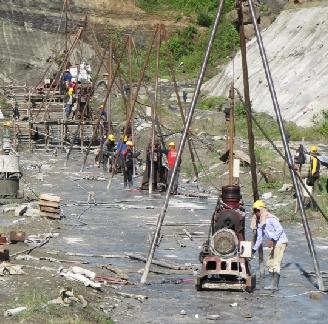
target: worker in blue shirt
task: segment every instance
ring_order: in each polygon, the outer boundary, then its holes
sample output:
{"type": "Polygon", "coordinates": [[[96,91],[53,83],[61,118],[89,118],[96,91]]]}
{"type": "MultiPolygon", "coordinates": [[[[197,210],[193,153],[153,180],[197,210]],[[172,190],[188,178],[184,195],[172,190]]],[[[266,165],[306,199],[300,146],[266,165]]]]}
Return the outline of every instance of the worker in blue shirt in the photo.
{"type": "Polygon", "coordinates": [[[257,224],[257,238],[252,250],[253,254],[258,250],[263,241],[263,238],[267,239],[270,251],[269,256],[267,263],[268,270],[270,274],[271,278],[271,285],[263,289],[270,290],[278,290],[279,284],[281,264],[288,241],[286,234],[277,217],[269,213],[266,209],[265,203],[261,200],[257,200],[253,205],[253,211],[256,216],[257,224]]]}

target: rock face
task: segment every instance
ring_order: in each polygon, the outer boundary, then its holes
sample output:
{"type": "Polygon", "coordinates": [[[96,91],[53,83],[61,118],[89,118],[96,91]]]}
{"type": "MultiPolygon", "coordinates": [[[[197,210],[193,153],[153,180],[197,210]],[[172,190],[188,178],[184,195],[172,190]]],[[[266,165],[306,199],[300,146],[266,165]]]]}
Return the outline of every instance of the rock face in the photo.
{"type": "MultiPolygon", "coordinates": [[[[64,0],[1,0],[0,5],[0,80],[7,82],[12,80],[31,83],[39,80],[45,68],[47,58],[56,54],[63,46],[64,16],[62,11],[64,0]],[[60,25],[60,33],[57,32],[60,25]]],[[[67,0],[69,4],[69,22],[69,30],[72,34],[77,30],[76,23],[82,21],[88,14],[88,20],[98,36],[102,36],[111,29],[124,29],[125,32],[143,28],[151,31],[157,21],[136,7],[133,0],[67,0]]],[[[94,53],[86,46],[84,55],[88,58],[94,53]]],[[[90,37],[87,41],[91,44],[90,37]]]]}
{"type": "MultiPolygon", "coordinates": [[[[301,126],[308,126],[312,124],[315,116],[320,116],[320,111],[328,106],[327,86],[328,82],[328,66],[326,61],[328,49],[328,7],[317,7],[298,10],[291,10],[282,12],[271,26],[266,30],[262,32],[263,39],[281,110],[284,119],[294,122],[301,126]]],[[[272,103],[263,69],[256,39],[254,39],[247,44],[247,56],[249,71],[251,99],[254,111],[265,112],[274,115],[272,103]]],[[[233,65],[231,61],[219,74],[204,85],[203,90],[214,96],[227,96],[229,87],[233,77],[233,65]]],[[[239,52],[234,59],[235,73],[235,85],[242,93],[243,89],[242,80],[241,58],[239,52]]]]}

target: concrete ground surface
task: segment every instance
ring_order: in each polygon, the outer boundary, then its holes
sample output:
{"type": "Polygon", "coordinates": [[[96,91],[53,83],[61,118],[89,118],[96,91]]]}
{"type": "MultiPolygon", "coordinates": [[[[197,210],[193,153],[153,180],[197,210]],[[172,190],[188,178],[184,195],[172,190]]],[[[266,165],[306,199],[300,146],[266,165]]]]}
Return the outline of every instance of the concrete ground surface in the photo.
{"type": "MultiPolygon", "coordinates": [[[[313,265],[301,223],[283,224],[290,239],[283,263],[280,290],[274,294],[258,288],[252,293],[240,292],[196,291],[194,285],[194,273],[190,271],[179,273],[155,266],[151,268],[159,273],[150,272],[147,285],[139,285],[143,262],[122,257],[108,259],[93,257],[73,257],[90,262],[81,266],[97,272],[97,264],[108,264],[121,269],[129,275],[129,280],[136,284],[104,289],[104,293],[87,294],[88,301],[101,311],[105,310],[116,323],[235,323],[240,322],[265,323],[327,323],[326,310],[328,306],[328,299],[326,293],[317,293],[313,282],[314,276],[304,275],[313,272],[313,265]],[[148,296],[147,300],[141,302],[131,299],[124,299],[113,307],[110,297],[117,291],[148,296]],[[184,279],[179,284],[176,279],[184,279]]],[[[136,253],[146,256],[149,249],[149,238],[153,231],[165,196],[157,193],[149,197],[148,192],[140,192],[136,189],[139,185],[141,178],[135,179],[134,190],[124,190],[122,175],[116,175],[108,192],[106,188],[108,175],[93,165],[91,157],[84,172],[80,173],[81,155],[75,152],[67,163],[63,154],[55,158],[50,154],[43,154],[23,155],[22,162],[26,176],[24,181],[37,193],[52,193],[61,196],[62,213],[65,217],[58,221],[39,220],[31,219],[27,220],[26,231],[33,223],[38,222],[38,229],[52,227],[61,234],[52,240],[39,251],[57,251],[57,255],[65,255],[66,252],[101,255],[124,255],[124,253],[136,253]],[[42,162],[43,181],[37,180],[37,169],[32,169],[31,165],[42,162]],[[95,192],[96,205],[86,205],[89,191],[95,192]]],[[[164,224],[173,223],[186,223],[201,224],[194,226],[163,226],[162,231],[163,237],[154,257],[176,264],[199,266],[198,255],[202,244],[206,238],[212,213],[216,205],[216,198],[211,196],[207,199],[192,198],[181,195],[171,198],[164,224]],[[190,233],[196,232],[192,240],[180,234],[185,227],[190,233]],[[178,235],[187,247],[180,247],[175,239],[174,234],[178,235]]],[[[327,256],[328,238],[315,237],[314,241],[322,272],[328,270],[328,260],[327,256]]],[[[62,277],[54,275],[53,279],[58,287],[64,284],[62,277]]],[[[184,184],[182,190],[195,190],[194,185],[184,184]]],[[[252,261],[253,271],[258,272],[258,263],[256,259],[252,261]]],[[[13,221],[2,219],[2,224],[5,228],[13,221]]],[[[14,275],[7,278],[7,284],[15,281],[14,275]]],[[[5,293],[1,293],[0,299],[9,300],[5,293]]],[[[248,214],[246,222],[247,232],[250,221],[248,214]]],[[[85,293],[93,288],[84,288],[85,293]]],[[[245,196],[246,204],[251,202],[245,196]]],[[[9,289],[8,294],[16,292],[9,289]]],[[[30,280],[24,276],[22,280],[30,280]]]]}

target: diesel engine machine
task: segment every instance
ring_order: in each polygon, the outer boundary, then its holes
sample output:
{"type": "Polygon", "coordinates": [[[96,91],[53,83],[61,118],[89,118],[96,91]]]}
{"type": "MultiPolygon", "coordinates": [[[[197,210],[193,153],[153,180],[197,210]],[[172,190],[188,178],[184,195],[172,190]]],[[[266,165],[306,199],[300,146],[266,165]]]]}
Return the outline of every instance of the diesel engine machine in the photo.
{"type": "Polygon", "coordinates": [[[212,289],[221,290],[254,291],[256,284],[256,276],[252,273],[250,264],[248,258],[251,257],[251,241],[245,241],[245,214],[239,186],[222,186],[222,195],[219,199],[211,220],[211,224],[207,241],[203,245],[199,257],[202,266],[197,275],[196,288],[198,290],[212,289]]]}

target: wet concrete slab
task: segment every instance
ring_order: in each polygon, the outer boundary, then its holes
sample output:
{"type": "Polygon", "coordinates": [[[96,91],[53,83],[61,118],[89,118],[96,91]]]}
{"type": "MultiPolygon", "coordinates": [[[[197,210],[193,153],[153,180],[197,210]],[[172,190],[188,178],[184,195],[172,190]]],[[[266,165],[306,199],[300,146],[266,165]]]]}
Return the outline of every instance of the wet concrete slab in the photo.
{"type": "MultiPolygon", "coordinates": [[[[197,292],[194,287],[194,283],[189,281],[178,284],[172,283],[162,283],[163,280],[192,279],[194,274],[150,274],[148,278],[149,285],[136,285],[124,287],[123,291],[150,296],[144,303],[131,303],[131,311],[123,312],[115,308],[111,316],[119,323],[211,323],[215,322],[232,323],[242,322],[263,323],[327,323],[325,312],[328,306],[327,294],[320,294],[314,299],[310,292],[316,290],[311,276],[307,278],[304,274],[314,270],[303,229],[301,224],[285,224],[285,228],[289,239],[282,270],[280,291],[272,294],[258,288],[254,293],[207,291],[197,292]],[[210,315],[219,315],[218,319],[209,319],[210,315]]],[[[57,223],[60,228],[60,236],[51,240],[48,246],[49,250],[99,255],[108,254],[123,255],[127,252],[147,255],[149,248],[149,237],[154,231],[157,218],[165,196],[157,194],[150,197],[147,192],[127,191],[123,189],[122,175],[115,176],[109,192],[106,191],[106,182],[94,180],[78,179],[81,160],[79,155],[73,154],[71,160],[66,163],[63,159],[56,160],[49,169],[44,182],[53,185],[44,191],[44,184],[36,181],[30,185],[40,192],[50,192],[61,196],[65,218],[57,223]],[[98,205],[85,205],[89,191],[94,191],[98,205]],[[58,172],[59,168],[65,165],[65,171],[58,172]],[[119,204],[119,207],[107,207],[111,204],[119,204]],[[74,204],[80,202],[78,206],[74,204]]],[[[198,254],[208,232],[208,224],[216,204],[216,199],[203,200],[196,198],[172,197],[164,223],[185,223],[200,224],[191,226],[163,226],[162,230],[163,238],[155,256],[178,264],[198,264],[198,254]],[[204,235],[194,235],[192,241],[186,237],[179,236],[187,247],[180,247],[174,238],[174,234],[182,232],[183,228],[191,232],[204,232],[204,235]]],[[[127,258],[113,258],[109,259],[90,257],[84,257],[92,264],[109,263],[128,272],[131,280],[138,283],[141,276],[140,271],[145,263],[127,258]]],[[[327,238],[314,238],[322,270],[328,271],[327,238]]],[[[102,170],[91,165],[86,171],[90,174],[103,177],[102,170]]],[[[258,273],[258,263],[256,259],[252,261],[253,270],[258,273]]],[[[153,267],[160,271],[169,272],[165,269],[153,267]]],[[[249,215],[246,222],[249,226],[249,215]]],[[[135,189],[140,184],[135,183],[135,189]]]]}

